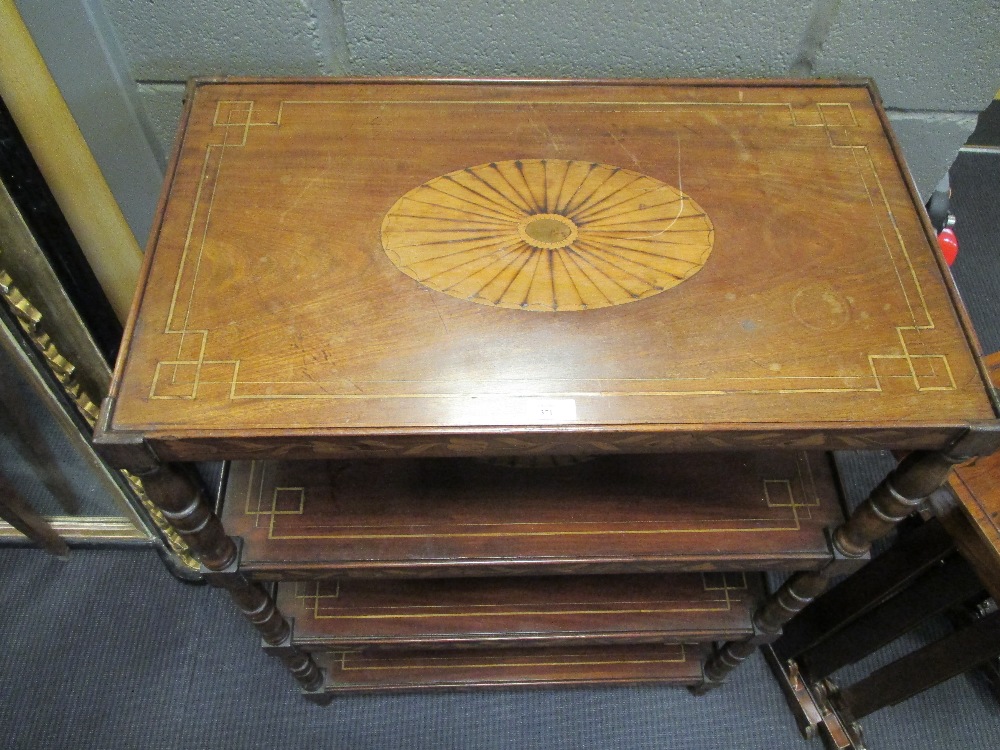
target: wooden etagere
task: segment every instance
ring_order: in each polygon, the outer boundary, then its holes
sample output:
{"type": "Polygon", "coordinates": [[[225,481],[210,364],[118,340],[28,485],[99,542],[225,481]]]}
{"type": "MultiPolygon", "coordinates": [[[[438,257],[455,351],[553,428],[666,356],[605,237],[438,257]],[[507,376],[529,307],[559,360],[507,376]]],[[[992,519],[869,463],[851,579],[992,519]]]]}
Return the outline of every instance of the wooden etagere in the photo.
{"type": "Polygon", "coordinates": [[[709,690],[825,589],[830,578],[864,563],[871,546],[944,484],[953,466],[1000,445],[995,395],[988,387],[975,340],[871,83],[862,81],[494,81],[230,79],[193,82],[113,383],[94,439],[108,459],[141,479],[144,489],[314,701],[347,691],[486,686],[664,682],[709,690]],[[861,506],[845,519],[829,451],[875,449],[909,452],[861,506]],[[222,513],[217,515],[184,462],[232,461],[222,513]],[[766,593],[758,580],[764,571],[793,572],[777,591],[766,593]]]}

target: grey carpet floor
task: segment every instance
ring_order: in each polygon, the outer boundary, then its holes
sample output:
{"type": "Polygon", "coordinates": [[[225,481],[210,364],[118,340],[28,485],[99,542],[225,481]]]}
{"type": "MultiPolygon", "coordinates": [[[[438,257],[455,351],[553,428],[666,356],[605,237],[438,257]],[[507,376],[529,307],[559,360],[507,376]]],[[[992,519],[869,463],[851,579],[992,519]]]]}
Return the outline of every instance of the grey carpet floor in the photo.
{"type": "MultiPolygon", "coordinates": [[[[759,655],[753,655],[724,688],[699,699],[678,688],[607,688],[345,697],[322,709],[304,702],[278,662],[264,655],[251,631],[220,590],[177,583],[149,550],[80,550],[65,564],[32,549],[0,549],[5,614],[0,625],[0,746],[8,748],[141,748],[145,750],[191,750],[199,748],[351,748],[355,749],[402,748],[501,748],[706,750],[716,748],[803,750],[822,746],[800,738],[778,688],[759,655]]],[[[926,748],[984,750],[1000,746],[1000,712],[990,693],[972,676],[962,676],[907,702],[869,717],[863,722],[871,749],[883,750],[926,748]]]]}
{"type": "MultiPolygon", "coordinates": [[[[682,689],[653,687],[483,692],[346,697],[323,709],[304,702],[278,662],[262,654],[253,633],[219,590],[183,584],[170,577],[153,552],[144,549],[78,550],[64,563],[29,548],[0,548],[0,644],[0,748],[141,748],[145,750],[351,748],[514,748],[642,750],[787,749],[821,748],[819,741],[800,738],[777,686],[758,654],[748,659],[724,688],[698,699],[682,689]]],[[[867,717],[863,723],[871,750],[985,750],[1000,747],[1000,708],[975,675],[963,675],[901,704],[867,717]]],[[[962,249],[954,271],[986,350],[1000,349],[1000,328],[997,324],[1000,262],[996,229],[1000,224],[1000,157],[962,155],[953,172],[962,249]]],[[[940,634],[942,623],[932,623],[873,658],[834,676],[846,683],[900,653],[940,634]]],[[[853,459],[849,492],[856,498],[879,477],[879,455],[853,459]]]]}

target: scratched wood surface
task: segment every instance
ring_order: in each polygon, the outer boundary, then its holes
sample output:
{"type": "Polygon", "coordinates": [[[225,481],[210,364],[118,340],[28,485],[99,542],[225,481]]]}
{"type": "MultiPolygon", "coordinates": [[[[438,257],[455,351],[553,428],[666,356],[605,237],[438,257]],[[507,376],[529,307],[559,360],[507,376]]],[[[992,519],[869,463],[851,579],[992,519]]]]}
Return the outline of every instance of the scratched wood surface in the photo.
{"type": "Polygon", "coordinates": [[[193,88],[116,379],[107,436],[148,439],[167,457],[193,458],[204,445],[226,457],[279,455],[289,441],[300,440],[296,457],[347,455],[372,438],[372,451],[442,455],[484,452],[620,452],[640,436],[750,435],[742,444],[842,446],[848,438],[877,445],[938,447],[970,424],[995,416],[925,226],[870,89],[861,84],[413,82],[275,81],[203,82],[193,88]]]}

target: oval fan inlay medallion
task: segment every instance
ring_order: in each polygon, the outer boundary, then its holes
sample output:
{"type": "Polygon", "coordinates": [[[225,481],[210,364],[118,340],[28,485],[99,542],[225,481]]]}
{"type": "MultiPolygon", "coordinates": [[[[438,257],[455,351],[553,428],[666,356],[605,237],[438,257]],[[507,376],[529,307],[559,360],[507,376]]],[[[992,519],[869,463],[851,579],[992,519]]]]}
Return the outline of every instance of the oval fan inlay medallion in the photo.
{"type": "Polygon", "coordinates": [[[485,164],[460,170],[432,179],[401,196],[384,218],[381,235],[384,251],[399,269],[427,287],[476,303],[507,308],[547,311],[585,310],[633,302],[667,290],[695,274],[703,266],[712,249],[714,233],[710,219],[694,201],[679,190],[643,174],[609,165],[580,161],[526,159],[485,164]]]}

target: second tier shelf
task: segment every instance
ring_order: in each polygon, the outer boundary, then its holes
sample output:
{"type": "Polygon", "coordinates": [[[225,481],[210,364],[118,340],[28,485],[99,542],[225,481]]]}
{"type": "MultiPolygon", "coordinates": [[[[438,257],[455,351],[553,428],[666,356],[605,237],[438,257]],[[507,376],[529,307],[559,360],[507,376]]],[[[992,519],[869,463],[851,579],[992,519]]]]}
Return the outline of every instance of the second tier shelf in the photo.
{"type": "Polygon", "coordinates": [[[658,572],[675,570],[714,571],[804,570],[818,568],[832,557],[825,531],[843,518],[840,494],[828,453],[791,452],[607,456],[536,468],[498,465],[472,459],[400,459],[315,462],[235,462],[232,467],[222,516],[229,533],[242,539],[241,568],[261,579],[489,576],[658,572]]]}

